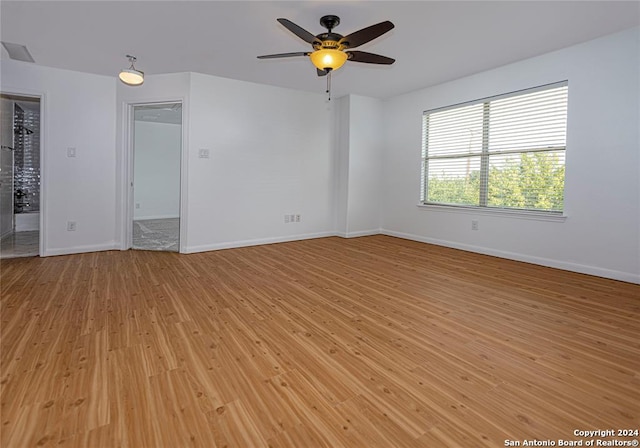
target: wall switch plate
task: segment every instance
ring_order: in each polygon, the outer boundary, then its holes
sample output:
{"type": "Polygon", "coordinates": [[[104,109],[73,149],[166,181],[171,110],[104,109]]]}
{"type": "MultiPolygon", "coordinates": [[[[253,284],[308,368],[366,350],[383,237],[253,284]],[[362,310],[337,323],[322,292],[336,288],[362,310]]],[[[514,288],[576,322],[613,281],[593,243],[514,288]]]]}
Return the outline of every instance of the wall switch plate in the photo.
{"type": "Polygon", "coordinates": [[[76,227],[77,223],[74,221],[68,221],[67,224],[67,231],[76,231],[76,227]]]}
{"type": "Polygon", "coordinates": [[[140,209],[140,203],[136,203],[135,206],[136,209],[140,209]]]}
{"type": "Polygon", "coordinates": [[[68,147],[67,150],[67,157],[70,158],[75,158],[76,156],[76,148],[74,147],[68,147]]]}
{"type": "Polygon", "coordinates": [[[289,223],[290,221],[290,215],[286,214],[284,216],[284,223],[289,223]]]}
{"type": "Polygon", "coordinates": [[[208,159],[210,157],[210,153],[209,149],[199,149],[198,152],[198,157],[200,158],[204,158],[208,159]]]}
{"type": "Polygon", "coordinates": [[[296,214],[295,217],[295,222],[300,222],[301,218],[301,215],[300,214],[296,214]]]}

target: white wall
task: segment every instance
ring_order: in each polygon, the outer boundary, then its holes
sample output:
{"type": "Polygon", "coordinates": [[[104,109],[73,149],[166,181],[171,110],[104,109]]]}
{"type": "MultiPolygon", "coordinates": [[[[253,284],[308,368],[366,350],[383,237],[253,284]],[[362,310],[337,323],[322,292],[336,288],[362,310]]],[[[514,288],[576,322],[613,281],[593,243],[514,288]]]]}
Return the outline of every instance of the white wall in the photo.
{"type": "Polygon", "coordinates": [[[44,112],[41,118],[43,155],[41,162],[42,187],[41,192],[41,213],[44,226],[42,237],[44,242],[43,255],[51,255],[110,249],[114,247],[115,169],[116,160],[115,147],[115,78],[57,69],[9,60],[3,60],[1,66],[1,83],[0,88],[3,92],[42,96],[44,112]],[[76,221],[78,229],[74,232],[67,232],[67,221],[76,221]],[[76,149],[76,158],[67,158],[67,150],[70,146],[76,149]]]}
{"type": "Polygon", "coordinates": [[[353,95],[348,95],[337,100],[335,104],[333,133],[337,165],[335,169],[336,207],[336,229],[339,236],[352,237],[379,233],[380,227],[379,205],[380,199],[381,160],[383,144],[382,102],[377,99],[353,95]]]}
{"type": "Polygon", "coordinates": [[[134,148],[134,219],[152,219],[175,218],[179,217],[180,207],[180,169],[182,136],[181,125],[175,124],[150,122],[135,120],[134,148]]]}
{"type": "Polygon", "coordinates": [[[324,95],[291,90],[192,73],[190,88],[190,111],[188,165],[189,216],[186,251],[192,252],[245,245],[332,235],[334,226],[333,181],[333,152],[331,147],[329,109],[324,95]],[[284,214],[301,214],[301,222],[284,223],[284,214]],[[210,158],[198,158],[199,149],[209,149],[210,158]]]}
{"type": "Polygon", "coordinates": [[[347,236],[353,236],[378,233],[380,228],[380,188],[382,169],[381,163],[384,129],[382,102],[373,98],[351,95],[350,102],[349,163],[349,200],[347,236]]]}
{"type": "Polygon", "coordinates": [[[329,235],[336,232],[350,236],[376,229],[378,224],[388,234],[629,281],[640,282],[640,183],[639,134],[639,28],[384,101],[351,96],[328,105],[324,96],[198,74],[149,75],[142,87],[125,87],[114,78],[61,70],[7,60],[2,61],[2,92],[43,95],[43,188],[44,256],[123,247],[127,229],[123,215],[128,191],[125,154],[126,103],[183,100],[184,138],[182,189],[181,218],[191,218],[180,235],[186,252],[329,235]],[[569,117],[565,206],[566,222],[542,221],[470,212],[449,212],[419,208],[421,118],[424,110],[562,80],[569,80],[569,117]],[[285,224],[283,214],[301,214],[302,222],[285,224]],[[348,123],[336,132],[336,121],[332,121],[331,106],[335,120],[347,119],[348,123]],[[67,147],[76,147],[77,158],[66,158],[67,147]],[[211,151],[208,160],[197,157],[200,148],[211,151]],[[77,231],[66,231],[67,221],[77,221],[77,231]],[[471,231],[471,219],[479,219],[480,231],[471,231]],[[382,135],[385,147],[376,150],[376,141],[382,135]],[[370,198],[376,190],[380,208],[370,198]],[[382,172],[379,180],[371,173],[382,172]]]}
{"type": "Polygon", "coordinates": [[[640,282],[640,213],[639,104],[640,92],[639,27],[627,31],[444,84],[403,95],[389,100],[385,106],[386,140],[383,159],[382,227],[386,233],[412,239],[628,281],[640,282]],[[426,110],[567,79],[569,83],[569,96],[565,206],[566,222],[543,221],[469,212],[450,212],[417,207],[419,201],[422,112],[426,110]],[[479,231],[471,231],[471,219],[479,220],[479,231]]]}
{"type": "Polygon", "coordinates": [[[349,159],[350,103],[350,96],[348,95],[332,100],[332,123],[331,132],[332,144],[334,152],[334,177],[333,181],[334,187],[334,227],[338,236],[346,237],[348,230],[349,159]]]}

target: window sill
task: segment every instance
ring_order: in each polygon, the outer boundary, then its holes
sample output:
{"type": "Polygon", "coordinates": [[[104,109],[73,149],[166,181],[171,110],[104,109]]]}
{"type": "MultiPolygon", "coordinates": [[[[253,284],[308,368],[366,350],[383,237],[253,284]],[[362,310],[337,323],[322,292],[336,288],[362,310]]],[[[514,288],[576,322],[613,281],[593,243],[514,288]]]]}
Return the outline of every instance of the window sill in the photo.
{"type": "Polygon", "coordinates": [[[511,218],[533,220],[555,222],[565,222],[568,215],[560,214],[555,214],[531,211],[510,210],[487,208],[468,207],[460,206],[454,206],[427,204],[417,204],[418,208],[431,211],[450,213],[457,213],[477,215],[502,216],[511,218]]]}

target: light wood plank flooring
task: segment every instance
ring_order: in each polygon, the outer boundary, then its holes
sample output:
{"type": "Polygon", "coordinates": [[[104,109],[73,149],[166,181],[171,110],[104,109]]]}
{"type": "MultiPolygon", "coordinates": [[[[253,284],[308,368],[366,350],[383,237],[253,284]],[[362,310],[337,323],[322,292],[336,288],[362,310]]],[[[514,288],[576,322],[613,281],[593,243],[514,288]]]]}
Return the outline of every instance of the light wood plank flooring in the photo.
{"type": "Polygon", "coordinates": [[[107,252],[45,258],[3,260],[1,267],[1,446],[136,447],[505,447],[505,440],[572,439],[574,429],[640,428],[640,286],[577,274],[383,236],[352,239],[329,238],[188,255],[147,251],[107,252]]]}

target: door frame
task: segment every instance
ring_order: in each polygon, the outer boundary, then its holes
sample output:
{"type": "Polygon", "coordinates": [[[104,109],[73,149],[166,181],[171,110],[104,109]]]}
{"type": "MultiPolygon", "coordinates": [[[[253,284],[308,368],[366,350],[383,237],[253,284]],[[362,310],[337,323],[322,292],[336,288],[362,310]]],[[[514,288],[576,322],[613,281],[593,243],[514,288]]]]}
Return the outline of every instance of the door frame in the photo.
{"type": "MultiPolygon", "coordinates": [[[[0,240],[11,234],[15,231],[14,195],[15,181],[15,137],[14,128],[15,118],[14,120],[15,112],[15,100],[1,98],[2,101],[10,101],[12,105],[11,112],[12,116],[11,117],[11,145],[3,145],[0,148],[0,157],[4,157],[4,154],[9,154],[11,159],[11,175],[10,198],[10,205],[9,209],[11,214],[11,220],[10,229],[4,232],[0,229],[0,240]]],[[[0,169],[4,170],[4,164],[0,169]]]]}
{"type": "Polygon", "coordinates": [[[48,178],[46,170],[47,165],[45,148],[48,143],[48,132],[46,112],[46,95],[44,92],[8,87],[3,86],[0,92],[1,94],[39,100],[40,111],[40,115],[39,119],[40,123],[40,143],[39,147],[40,157],[40,164],[39,168],[40,174],[40,189],[39,198],[40,202],[39,221],[39,245],[38,256],[42,257],[46,255],[46,242],[47,204],[47,180],[48,178]]]}
{"type": "Polygon", "coordinates": [[[187,178],[186,174],[187,158],[187,141],[185,129],[187,121],[186,116],[186,103],[185,98],[168,98],[162,99],[132,101],[123,103],[124,130],[122,187],[123,195],[121,214],[122,218],[121,226],[122,232],[121,250],[130,250],[133,245],[134,185],[134,128],[135,124],[134,107],[149,105],[174,104],[180,103],[182,107],[181,122],[180,174],[179,235],[179,253],[183,253],[186,246],[187,210],[186,204],[187,178]]]}

